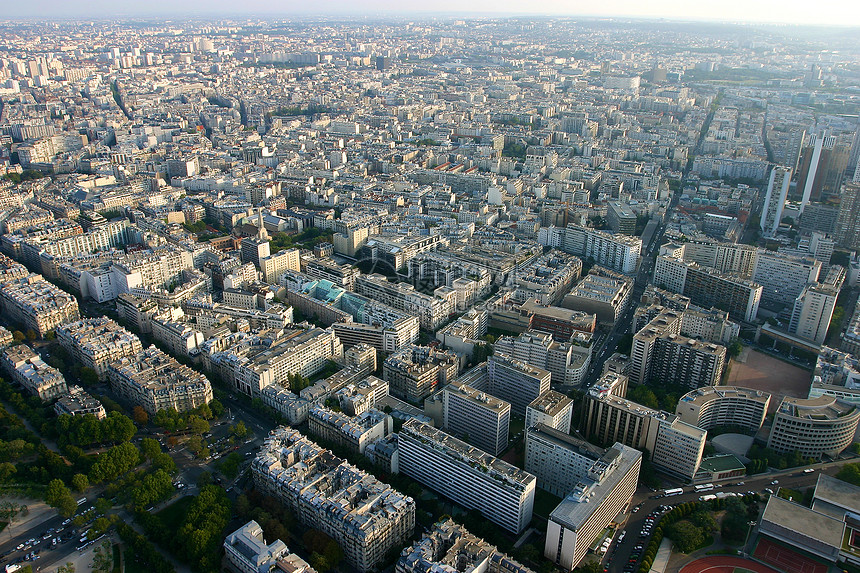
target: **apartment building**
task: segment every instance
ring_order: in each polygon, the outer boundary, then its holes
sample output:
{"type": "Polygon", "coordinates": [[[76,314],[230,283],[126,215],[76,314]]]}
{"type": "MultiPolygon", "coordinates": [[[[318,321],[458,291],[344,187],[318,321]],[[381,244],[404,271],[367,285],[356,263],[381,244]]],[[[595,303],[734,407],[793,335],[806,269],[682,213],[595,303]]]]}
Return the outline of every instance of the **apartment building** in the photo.
{"type": "Polygon", "coordinates": [[[805,286],[794,302],[788,332],[822,345],[825,340],[831,321],[840,289],[834,285],[813,283],[805,286]]]}
{"type": "Polygon", "coordinates": [[[108,365],[119,360],[125,356],[134,356],[143,349],[138,337],[126,330],[114,321],[105,317],[97,318],[87,318],[64,324],[57,328],[56,335],[58,341],[78,363],[95,371],[101,380],[105,380],[107,376],[108,365]]]}
{"type": "Polygon", "coordinates": [[[453,522],[450,518],[437,522],[431,530],[424,534],[421,539],[403,550],[395,567],[395,573],[432,573],[438,571],[484,571],[488,573],[533,573],[531,570],[502,553],[494,546],[467,531],[463,526],[453,522]]]}
{"type": "MultiPolygon", "coordinates": [[[[593,442],[603,444],[618,442],[640,450],[647,449],[655,466],[665,472],[681,479],[692,480],[701,462],[707,431],[682,421],[679,416],[654,410],[628,400],[612,392],[612,384],[603,380],[590,389],[586,396],[580,430],[584,437],[593,442]]],[[[604,375],[615,381],[619,376],[612,372],[604,375]]]]}
{"type": "Polygon", "coordinates": [[[30,347],[25,344],[3,348],[2,355],[2,363],[11,376],[12,381],[23,387],[25,391],[46,402],[52,401],[68,393],[66,382],[60,371],[44,362],[30,347]]]}
{"type": "Polygon", "coordinates": [[[432,296],[416,291],[414,287],[406,283],[397,283],[389,282],[387,278],[378,274],[358,275],[355,281],[355,289],[357,293],[401,311],[418,316],[421,328],[434,331],[447,321],[454,310],[454,299],[437,296],[432,296]]]}
{"type": "Polygon", "coordinates": [[[778,228],[781,221],[783,212],[788,194],[790,181],[792,174],[792,169],[787,167],[780,167],[774,166],[771,171],[762,209],[760,225],[761,232],[765,236],[773,236],[778,228]]]}
{"type": "Polygon", "coordinates": [[[31,274],[26,277],[7,281],[0,288],[0,301],[8,319],[21,323],[25,329],[34,331],[38,336],[43,337],[63,324],[80,318],[79,308],[76,298],[48,282],[39,274],[31,274]]]}
{"type": "Polygon", "coordinates": [[[284,331],[278,335],[256,338],[248,344],[243,344],[212,354],[211,361],[219,365],[222,376],[239,391],[253,397],[259,397],[262,390],[268,386],[285,384],[290,374],[298,373],[305,377],[310,377],[321,371],[330,359],[339,359],[343,352],[339,339],[331,329],[310,328],[306,330],[284,331]]]}
{"type": "Polygon", "coordinates": [[[663,255],[657,257],[653,280],[657,286],[689,297],[692,303],[705,308],[718,307],[726,310],[734,320],[749,322],[755,319],[762,296],[763,288],[758,283],[736,276],[725,273],[677,258],[663,255]]]}
{"type": "Polygon", "coordinates": [[[393,395],[414,403],[420,403],[440,386],[455,380],[459,370],[459,359],[454,353],[429,347],[410,345],[389,356],[383,363],[383,378],[389,385],[389,391],[393,395]]]}
{"type": "Polygon", "coordinates": [[[762,286],[761,302],[768,305],[781,306],[792,305],[807,285],[818,281],[822,265],[820,261],[814,259],[794,257],[779,253],[759,249],[752,275],[752,281],[762,286]]]}
{"type": "Polygon", "coordinates": [[[525,416],[525,428],[529,428],[537,424],[541,424],[565,434],[570,434],[573,406],[573,400],[562,394],[553,390],[549,390],[539,396],[527,406],[525,416]]]}
{"type": "Polygon", "coordinates": [[[124,356],[108,365],[108,377],[114,391],[134,405],[143,407],[150,415],[155,415],[159,410],[172,409],[182,413],[213,401],[212,385],[204,375],[182,364],[152,345],[132,356],[124,356]]]}
{"type": "Polygon", "coordinates": [[[278,412],[285,417],[288,423],[295,426],[304,423],[308,417],[309,411],[313,404],[310,400],[303,398],[287,389],[275,384],[262,388],[260,393],[260,397],[264,404],[278,412]]]}
{"type": "Polygon", "coordinates": [[[443,430],[493,455],[497,456],[506,449],[508,442],[511,404],[457,381],[452,381],[442,389],[443,413],[443,430]]]}
{"type": "MultiPolygon", "coordinates": [[[[624,274],[632,274],[636,270],[642,246],[640,238],[619,234],[613,234],[608,232],[575,225],[569,225],[561,231],[559,245],[564,251],[581,257],[585,259],[593,258],[596,264],[624,274]]],[[[540,228],[538,240],[542,245],[551,245],[554,227],[540,228]]]]}
{"type": "Polygon", "coordinates": [[[369,410],[389,395],[389,383],[374,376],[368,376],[367,378],[358,382],[345,386],[334,393],[334,397],[338,402],[342,410],[350,416],[357,416],[369,410]]]}
{"type": "Polygon", "coordinates": [[[289,270],[296,271],[300,271],[301,267],[300,260],[300,251],[296,248],[287,249],[271,255],[262,257],[259,260],[260,268],[263,281],[270,284],[277,284],[279,279],[282,274],[289,270]]]}
{"type": "Polygon", "coordinates": [[[330,409],[320,405],[316,405],[310,408],[308,415],[308,431],[312,436],[328,443],[347,448],[351,451],[363,454],[367,446],[376,441],[384,438],[393,432],[393,421],[391,417],[376,409],[370,409],[356,416],[350,416],[330,409]]]}
{"type": "Polygon", "coordinates": [[[550,389],[551,376],[550,372],[504,355],[492,355],[487,362],[488,381],[487,388],[488,393],[510,403],[512,412],[516,415],[525,416],[527,406],[550,389]]]}
{"type": "Polygon", "coordinates": [[[833,396],[823,395],[810,399],[784,397],[775,414],[767,446],[780,454],[798,451],[802,456],[819,459],[823,456],[835,458],[853,442],[860,418],[860,406],[843,401],[833,396]]]}
{"type": "Polygon", "coordinates": [[[261,491],[277,498],[293,511],[303,526],[321,530],[337,542],[349,564],[362,572],[375,570],[393,548],[402,547],[412,535],[415,525],[415,505],[414,501],[309,440],[293,429],[279,426],[268,436],[250,467],[256,487],[261,491]]]}
{"type": "Polygon", "coordinates": [[[581,383],[591,361],[592,338],[591,333],[575,332],[567,342],[556,342],[550,333],[535,330],[528,330],[516,336],[500,336],[494,344],[494,353],[505,354],[530,365],[550,371],[553,384],[574,385],[581,383]]]}
{"type": "MultiPolygon", "coordinates": [[[[636,488],[642,457],[641,451],[616,443],[590,465],[586,473],[581,476],[571,491],[566,494],[563,500],[551,513],[548,520],[544,556],[562,569],[570,571],[577,567],[592,545],[605,529],[630,503],[636,488]]],[[[548,430],[556,441],[551,447],[563,450],[574,447],[566,437],[555,435],[554,431],[548,430]]]]}
{"type": "Polygon", "coordinates": [[[403,426],[398,437],[399,467],[401,472],[468,509],[476,509],[490,521],[512,533],[519,533],[528,526],[532,517],[536,480],[534,476],[507,463],[442,431],[415,419],[410,419],[403,426]]]}
{"type": "Polygon", "coordinates": [[[582,262],[579,258],[556,250],[551,251],[534,259],[528,264],[517,269],[512,279],[514,291],[512,296],[513,300],[520,302],[531,299],[545,305],[552,305],[557,304],[581,274],[582,262]]]}

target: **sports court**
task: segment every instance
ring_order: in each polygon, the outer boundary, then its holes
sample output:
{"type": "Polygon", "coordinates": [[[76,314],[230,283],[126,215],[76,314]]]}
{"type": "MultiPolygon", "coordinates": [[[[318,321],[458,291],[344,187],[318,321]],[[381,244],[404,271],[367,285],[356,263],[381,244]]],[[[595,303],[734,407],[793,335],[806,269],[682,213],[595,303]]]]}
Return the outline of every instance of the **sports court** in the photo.
{"type": "Polygon", "coordinates": [[[805,555],[782,544],[777,543],[764,537],[760,537],[753,553],[754,557],[776,567],[785,573],[827,573],[829,566],[805,555]]]}
{"type": "Polygon", "coordinates": [[[711,556],[696,560],[688,564],[681,569],[679,573],[780,573],[764,564],[734,556],[724,555],[720,556],[711,556]]]}

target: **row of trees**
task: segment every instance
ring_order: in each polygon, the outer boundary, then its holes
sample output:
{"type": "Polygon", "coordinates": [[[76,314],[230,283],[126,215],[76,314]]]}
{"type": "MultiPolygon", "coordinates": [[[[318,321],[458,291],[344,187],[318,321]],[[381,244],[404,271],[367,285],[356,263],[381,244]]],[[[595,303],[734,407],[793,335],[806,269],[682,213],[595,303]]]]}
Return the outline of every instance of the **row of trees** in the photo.
{"type": "Polygon", "coordinates": [[[115,443],[129,442],[138,430],[132,420],[119,412],[110,412],[106,417],[100,420],[93,415],[75,416],[63,414],[57,418],[56,426],[58,435],[57,441],[60,446],[69,444],[82,447],[86,447],[101,443],[115,443]]]}
{"type": "Polygon", "coordinates": [[[786,454],[780,454],[769,448],[753,444],[746,456],[751,460],[747,465],[747,473],[752,474],[761,473],[772,467],[779,469],[784,469],[809,465],[817,461],[812,458],[805,458],[796,450],[786,454]]]}
{"type": "Polygon", "coordinates": [[[231,503],[223,489],[213,485],[203,487],[198,495],[194,497],[181,517],[169,523],[159,515],[143,512],[137,513],[137,519],[145,529],[148,536],[167,549],[179,559],[188,563],[196,571],[208,572],[218,569],[220,562],[220,553],[225,529],[231,514],[231,503]]]}
{"type": "Polygon", "coordinates": [[[134,530],[132,526],[126,523],[120,523],[117,527],[117,531],[124,544],[124,550],[131,553],[131,561],[135,562],[141,570],[145,570],[154,573],[175,573],[175,569],[173,565],[161,555],[151,542],[145,537],[134,530]]]}

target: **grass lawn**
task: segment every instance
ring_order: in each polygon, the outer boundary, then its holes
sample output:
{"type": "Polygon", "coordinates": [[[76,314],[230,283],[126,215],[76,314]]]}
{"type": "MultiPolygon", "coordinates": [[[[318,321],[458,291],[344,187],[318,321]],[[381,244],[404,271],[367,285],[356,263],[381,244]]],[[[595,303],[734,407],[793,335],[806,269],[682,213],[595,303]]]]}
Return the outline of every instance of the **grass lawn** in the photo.
{"type": "Polygon", "coordinates": [[[536,515],[547,518],[551,512],[555,509],[562,500],[562,499],[553,495],[552,494],[541,489],[535,489],[535,499],[533,511],[536,515]]]}
{"type": "Polygon", "coordinates": [[[173,534],[181,523],[187,512],[188,508],[194,500],[194,496],[185,496],[162,510],[156,514],[162,521],[165,527],[170,529],[173,534]]]}
{"type": "Polygon", "coordinates": [[[121,556],[120,548],[119,544],[113,544],[113,573],[122,573],[122,567],[120,562],[121,556]]]}

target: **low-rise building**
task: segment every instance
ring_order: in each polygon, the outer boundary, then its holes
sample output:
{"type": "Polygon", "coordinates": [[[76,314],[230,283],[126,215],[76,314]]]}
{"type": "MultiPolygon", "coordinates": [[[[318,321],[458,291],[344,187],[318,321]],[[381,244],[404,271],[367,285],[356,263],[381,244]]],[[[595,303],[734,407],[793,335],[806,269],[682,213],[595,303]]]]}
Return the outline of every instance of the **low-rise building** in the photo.
{"type": "Polygon", "coordinates": [[[289,548],[279,539],[267,545],[262,529],[258,523],[252,520],[227,536],[223,545],[227,562],[235,573],[270,573],[276,570],[288,573],[316,573],[314,569],[297,555],[289,553],[289,548]]]}
{"type": "Polygon", "coordinates": [[[95,418],[100,420],[106,418],[106,412],[101,402],[85,391],[79,386],[74,385],[68,388],[68,393],[61,396],[54,405],[54,411],[58,416],[64,414],[75,416],[93,415],[95,418]]]}

